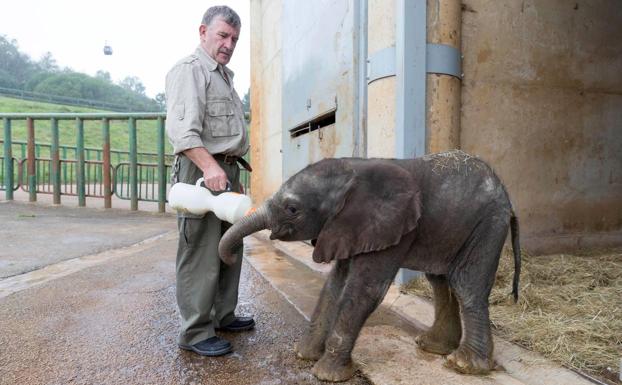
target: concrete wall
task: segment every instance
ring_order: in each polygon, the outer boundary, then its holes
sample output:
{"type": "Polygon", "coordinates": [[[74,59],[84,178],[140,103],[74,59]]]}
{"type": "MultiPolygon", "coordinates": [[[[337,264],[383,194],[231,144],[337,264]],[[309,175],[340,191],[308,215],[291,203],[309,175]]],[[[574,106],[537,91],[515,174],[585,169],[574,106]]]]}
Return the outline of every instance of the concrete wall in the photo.
{"type": "MultiPolygon", "coordinates": [[[[368,85],[367,122],[367,157],[394,157],[396,152],[395,144],[396,82],[396,76],[391,76],[374,81],[368,85]]],[[[395,32],[395,0],[368,0],[368,57],[372,56],[379,51],[388,47],[394,47],[396,39],[395,32]]]]}
{"type": "Polygon", "coordinates": [[[359,11],[354,0],[324,0],[319,2],[284,1],[281,22],[283,31],[287,31],[282,37],[282,113],[283,133],[282,142],[283,164],[283,178],[288,178],[309,164],[328,157],[348,157],[356,155],[355,142],[357,133],[359,76],[358,57],[358,41],[355,37],[358,30],[359,11]],[[334,123],[324,122],[318,130],[317,121],[332,116],[334,123]],[[299,130],[294,136],[291,130],[299,130]],[[312,125],[313,131],[307,131],[312,125]]]}
{"type": "Polygon", "coordinates": [[[461,147],[468,152],[474,153],[492,163],[508,188],[521,222],[522,244],[531,253],[544,253],[593,246],[622,245],[622,3],[618,0],[464,0],[462,46],[464,58],[464,77],[462,87],[461,147]]]}
{"type": "Polygon", "coordinates": [[[281,150],[282,128],[282,76],[281,17],[282,5],[280,0],[254,0],[250,2],[251,8],[251,146],[251,161],[254,170],[251,174],[251,194],[254,202],[262,202],[279,188],[282,182],[282,157],[281,150]]]}
{"type": "MultiPolygon", "coordinates": [[[[426,153],[442,152],[460,147],[461,93],[461,80],[456,77],[443,74],[428,73],[426,83],[426,153]]],[[[461,0],[427,0],[427,44],[443,44],[460,50],[461,44],[461,8],[462,4],[461,0]]]]}
{"type": "MultiPolygon", "coordinates": [[[[496,170],[507,186],[521,223],[522,246],[529,252],[536,254],[573,250],[578,248],[618,246],[622,244],[622,28],[622,2],[618,0],[462,0],[462,31],[449,30],[448,36],[429,30],[428,39],[432,42],[462,45],[464,77],[460,85],[454,78],[444,80],[428,74],[428,88],[436,93],[433,108],[428,108],[428,151],[439,151],[455,145],[488,161],[496,170]],[[462,104],[457,124],[453,99],[443,106],[442,89],[459,89],[462,104]],[[446,116],[452,130],[443,130],[438,116],[446,116]]],[[[261,202],[282,184],[282,73],[281,22],[282,0],[251,0],[252,55],[251,110],[252,117],[251,132],[252,160],[255,171],[252,177],[252,194],[255,202],[261,202]]],[[[392,156],[395,152],[395,76],[373,81],[368,87],[367,156],[392,156]]],[[[368,57],[381,49],[395,44],[395,0],[368,0],[368,57]]],[[[428,27],[432,28],[454,11],[455,0],[428,0],[428,27]]]]}

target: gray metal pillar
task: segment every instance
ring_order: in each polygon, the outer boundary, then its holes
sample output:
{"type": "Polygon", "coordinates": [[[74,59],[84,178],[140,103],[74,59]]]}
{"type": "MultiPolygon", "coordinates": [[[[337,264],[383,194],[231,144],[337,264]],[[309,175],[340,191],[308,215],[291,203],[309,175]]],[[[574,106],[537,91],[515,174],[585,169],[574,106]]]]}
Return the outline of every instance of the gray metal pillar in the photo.
{"type": "MultiPolygon", "coordinates": [[[[396,0],[396,45],[395,49],[396,95],[395,136],[395,154],[396,158],[410,159],[425,154],[426,134],[426,29],[426,0],[396,0]]],[[[407,269],[400,269],[395,279],[397,284],[405,284],[422,274],[419,272],[407,269]]]]}
{"type": "Polygon", "coordinates": [[[396,84],[395,146],[397,158],[410,159],[425,154],[426,132],[426,0],[396,0],[396,75],[397,79],[396,84]]]}
{"type": "Polygon", "coordinates": [[[354,136],[355,135],[354,141],[353,156],[366,158],[367,154],[367,62],[368,48],[368,0],[354,1],[356,18],[355,39],[355,55],[358,59],[358,67],[357,86],[355,110],[357,115],[354,121],[359,126],[355,128],[354,136]]]}

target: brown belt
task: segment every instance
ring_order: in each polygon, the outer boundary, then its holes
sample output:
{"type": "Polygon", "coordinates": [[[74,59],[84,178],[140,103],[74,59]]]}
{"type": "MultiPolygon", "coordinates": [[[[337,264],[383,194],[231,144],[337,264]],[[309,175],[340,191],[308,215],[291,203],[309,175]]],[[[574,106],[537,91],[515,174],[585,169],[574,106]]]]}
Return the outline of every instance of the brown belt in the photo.
{"type": "Polygon", "coordinates": [[[220,160],[225,163],[231,165],[238,163],[245,169],[250,172],[252,172],[252,168],[248,162],[243,158],[238,156],[222,154],[215,154],[213,155],[212,155],[215,159],[220,160]]]}

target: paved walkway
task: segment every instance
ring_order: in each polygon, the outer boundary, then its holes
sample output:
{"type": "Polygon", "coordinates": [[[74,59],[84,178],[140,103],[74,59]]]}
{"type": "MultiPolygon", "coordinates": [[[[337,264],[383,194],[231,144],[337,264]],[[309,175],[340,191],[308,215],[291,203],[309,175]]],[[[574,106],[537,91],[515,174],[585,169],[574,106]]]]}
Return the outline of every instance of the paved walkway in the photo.
{"type": "MultiPolygon", "coordinates": [[[[257,323],[255,330],[243,333],[222,333],[236,349],[232,354],[216,358],[201,357],[176,347],[176,338],[179,319],[175,298],[175,258],[177,235],[172,216],[163,217],[143,212],[119,212],[118,219],[107,210],[54,207],[5,202],[0,204],[0,245],[16,234],[12,229],[18,221],[27,220],[31,238],[48,248],[30,248],[27,242],[9,252],[0,248],[0,258],[7,261],[16,250],[22,255],[45,256],[47,251],[61,256],[60,250],[76,248],[72,254],[52,260],[44,267],[28,267],[22,272],[0,279],[0,385],[81,384],[115,385],[119,384],[300,385],[321,385],[310,373],[311,363],[296,359],[293,348],[307,322],[280,294],[247,263],[243,263],[238,313],[254,315],[257,323]],[[91,253],[86,244],[72,241],[88,233],[89,246],[106,245],[104,249],[91,253]],[[71,243],[63,242],[68,233],[46,231],[51,227],[62,228],[68,225],[72,226],[71,243]],[[157,222],[155,235],[139,228],[150,221],[157,222]],[[114,226],[129,220],[134,229],[120,226],[117,231],[114,226]]],[[[351,385],[369,385],[369,381],[359,374],[345,384],[351,385]]]]}

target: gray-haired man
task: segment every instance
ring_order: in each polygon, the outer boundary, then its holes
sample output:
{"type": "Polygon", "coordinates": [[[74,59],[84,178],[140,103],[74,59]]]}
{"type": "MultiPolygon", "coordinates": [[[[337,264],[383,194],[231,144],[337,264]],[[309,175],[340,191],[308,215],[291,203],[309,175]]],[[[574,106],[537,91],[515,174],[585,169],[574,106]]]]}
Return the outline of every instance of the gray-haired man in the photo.
{"type": "MultiPolygon", "coordinates": [[[[250,166],[240,158],[248,151],[248,139],[246,134],[242,104],[233,86],[233,73],[225,66],[230,60],[238,39],[241,25],[239,16],[227,6],[218,6],[207,9],[199,28],[200,44],[194,53],[178,62],[168,73],[166,79],[167,112],[166,131],[176,155],[173,177],[174,181],[194,184],[200,177],[204,178],[206,187],[213,191],[223,191],[230,182],[233,191],[240,191],[238,162],[250,170],[250,166]]],[[[252,329],[256,323],[249,317],[236,317],[234,312],[237,305],[242,252],[238,250],[238,262],[230,267],[220,261],[217,249],[220,238],[230,224],[221,221],[211,212],[202,217],[185,214],[178,214],[179,239],[176,265],[177,281],[177,300],[182,320],[178,343],[179,347],[205,356],[219,356],[232,351],[230,342],[215,335],[215,330],[240,331],[252,329]]]]}

